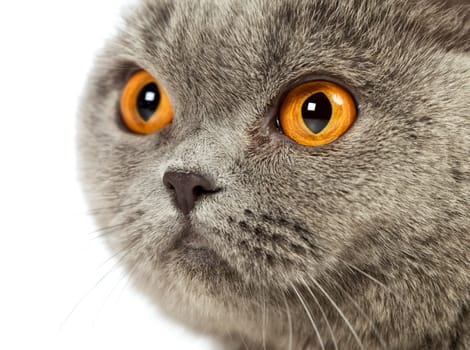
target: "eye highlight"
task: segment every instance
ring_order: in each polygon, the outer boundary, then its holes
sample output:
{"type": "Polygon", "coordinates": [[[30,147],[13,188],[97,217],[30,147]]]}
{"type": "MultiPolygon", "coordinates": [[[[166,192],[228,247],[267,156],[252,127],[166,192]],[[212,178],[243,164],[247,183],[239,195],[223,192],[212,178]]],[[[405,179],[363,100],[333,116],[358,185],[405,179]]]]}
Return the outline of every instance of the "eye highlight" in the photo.
{"type": "Polygon", "coordinates": [[[158,82],[148,72],[141,70],[134,74],[129,80],[123,90],[120,102],[121,116],[124,123],[129,130],[135,133],[146,135],[157,131],[165,127],[171,123],[173,119],[173,113],[171,105],[166,94],[158,82]]]}
{"type": "Polygon", "coordinates": [[[284,99],[280,108],[279,123],[284,134],[299,144],[307,146],[318,146],[330,143],[334,141],[345,133],[351,126],[354,122],[357,116],[357,108],[354,100],[350,93],[342,87],[337,84],[327,81],[312,81],[300,85],[291,90],[284,99]]]}

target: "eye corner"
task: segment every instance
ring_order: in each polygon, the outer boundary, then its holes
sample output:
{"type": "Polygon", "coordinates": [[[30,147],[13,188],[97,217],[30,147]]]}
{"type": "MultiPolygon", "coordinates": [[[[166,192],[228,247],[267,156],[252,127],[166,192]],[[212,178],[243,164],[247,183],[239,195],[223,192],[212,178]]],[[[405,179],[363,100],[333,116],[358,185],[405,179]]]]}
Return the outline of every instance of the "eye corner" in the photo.
{"type": "Polygon", "coordinates": [[[283,131],[280,119],[280,115],[281,114],[277,113],[275,119],[275,125],[276,129],[280,134],[284,135],[284,131],[283,131]]]}

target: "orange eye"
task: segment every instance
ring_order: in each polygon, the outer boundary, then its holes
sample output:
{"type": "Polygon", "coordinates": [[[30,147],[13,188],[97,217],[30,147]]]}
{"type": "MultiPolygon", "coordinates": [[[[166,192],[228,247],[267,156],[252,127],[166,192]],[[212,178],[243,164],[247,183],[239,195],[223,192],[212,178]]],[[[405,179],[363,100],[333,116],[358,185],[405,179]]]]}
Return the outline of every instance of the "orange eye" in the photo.
{"type": "Polygon", "coordinates": [[[166,94],[160,85],[150,74],[145,71],[139,71],[130,78],[123,91],[120,102],[121,113],[122,119],[128,129],[139,134],[149,134],[157,131],[165,127],[171,123],[173,118],[172,108],[166,94]]]}
{"type": "Polygon", "coordinates": [[[357,114],[356,104],[350,93],[340,86],[334,83],[326,81],[312,81],[301,85],[295,88],[288,93],[283,102],[280,111],[280,125],[285,135],[302,145],[311,146],[319,146],[332,142],[344,134],[355,121],[357,114]]]}

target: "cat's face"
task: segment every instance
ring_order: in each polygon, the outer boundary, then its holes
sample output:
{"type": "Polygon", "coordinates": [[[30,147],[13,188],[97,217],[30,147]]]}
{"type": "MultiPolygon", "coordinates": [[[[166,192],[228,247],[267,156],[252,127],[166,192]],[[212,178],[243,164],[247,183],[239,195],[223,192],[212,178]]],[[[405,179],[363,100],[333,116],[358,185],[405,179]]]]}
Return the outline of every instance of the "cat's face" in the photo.
{"type": "MultiPolygon", "coordinates": [[[[316,283],[333,295],[342,289],[369,299],[371,309],[390,315],[394,307],[411,329],[418,321],[410,308],[386,299],[388,292],[365,276],[372,275],[410,305],[424,305],[435,300],[452,303],[468,281],[464,279],[468,256],[468,184],[470,62],[468,54],[468,25],[462,25],[465,17],[405,1],[337,1],[237,0],[231,1],[144,1],[129,18],[123,31],[110,43],[100,57],[83,100],[80,118],[80,146],[85,184],[93,208],[105,208],[96,215],[104,236],[138,281],[159,299],[164,308],[193,324],[204,319],[202,328],[217,329],[217,319],[256,319],[258,303],[281,303],[285,296],[289,303],[300,305],[295,292],[307,285],[324,298],[316,283]],[[287,92],[305,81],[327,80],[346,88],[354,98],[358,117],[349,130],[334,142],[316,147],[300,145],[279,131],[277,124],[279,108],[287,92]],[[123,89],[133,73],[142,69],[154,76],[166,91],[174,112],[173,123],[160,131],[144,136],[130,132],[122,122],[119,103],[123,89]],[[207,179],[216,191],[200,195],[191,210],[181,210],[175,200],[175,191],[162,181],[168,172],[192,173],[207,179]]],[[[418,317],[432,315],[423,311],[418,317]]]]}

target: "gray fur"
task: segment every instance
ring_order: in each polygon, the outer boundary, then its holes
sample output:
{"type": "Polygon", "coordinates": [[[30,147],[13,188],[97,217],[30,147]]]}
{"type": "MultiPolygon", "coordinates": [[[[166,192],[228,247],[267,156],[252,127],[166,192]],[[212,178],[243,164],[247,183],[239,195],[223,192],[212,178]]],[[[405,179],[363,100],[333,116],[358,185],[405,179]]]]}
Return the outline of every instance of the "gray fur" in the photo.
{"type": "Polygon", "coordinates": [[[334,301],[348,319],[364,349],[470,349],[470,219],[469,215],[470,179],[470,4],[466,1],[435,2],[416,0],[211,0],[185,1],[145,0],[127,16],[126,24],[99,56],[82,101],[79,119],[79,146],[84,187],[104,236],[133,276],[136,285],[172,317],[197,330],[212,335],[225,343],[245,344],[252,349],[321,349],[317,334],[299,298],[307,305],[326,349],[335,349],[332,332],[339,349],[360,349],[359,343],[329,298],[334,301]],[[288,88],[302,80],[327,78],[348,87],[360,105],[359,119],[345,135],[330,145],[312,148],[298,145],[279,133],[274,124],[279,101],[288,88]],[[143,137],[128,132],[120,122],[118,104],[121,91],[131,73],[140,68],[148,70],[165,86],[175,111],[174,123],[158,133],[143,137]],[[221,191],[199,201],[188,219],[177,210],[161,179],[167,170],[197,172],[213,179],[221,191]],[[189,251],[180,244],[188,224],[207,240],[213,251],[189,251]]]}

